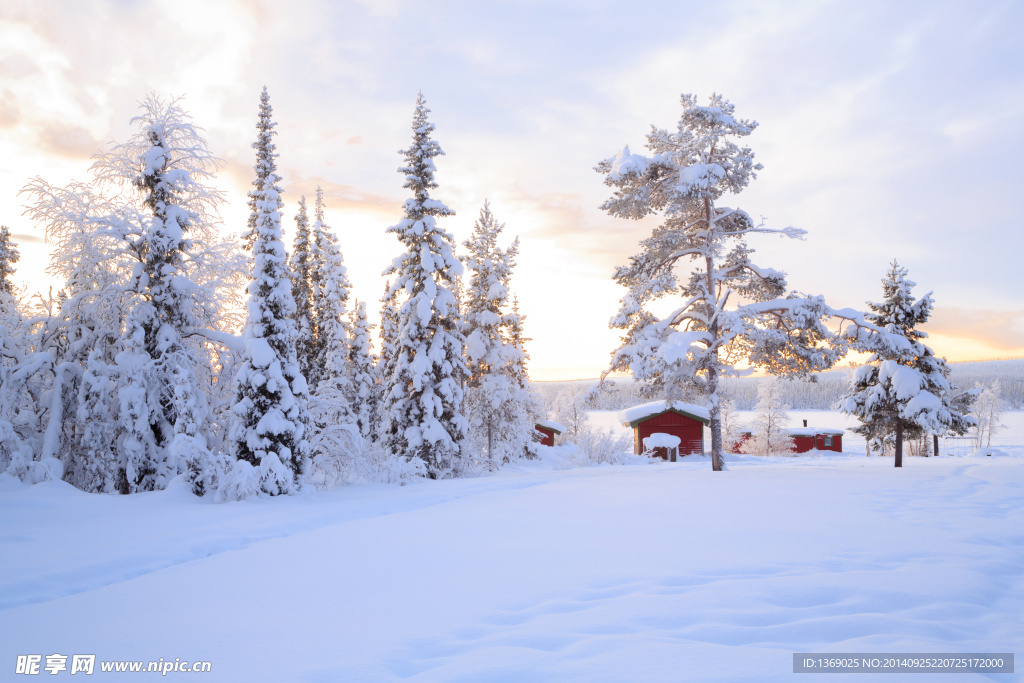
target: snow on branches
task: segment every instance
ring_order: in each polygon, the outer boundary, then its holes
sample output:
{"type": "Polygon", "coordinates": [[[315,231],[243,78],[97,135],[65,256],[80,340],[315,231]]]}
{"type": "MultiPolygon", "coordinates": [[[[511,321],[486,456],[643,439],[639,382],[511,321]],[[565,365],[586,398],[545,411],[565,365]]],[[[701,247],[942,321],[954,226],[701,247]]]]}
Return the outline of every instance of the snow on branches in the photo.
{"type": "Polygon", "coordinates": [[[272,110],[265,87],[261,96],[257,141],[253,145],[257,153],[254,188],[251,194],[256,214],[251,217],[253,250],[253,273],[249,288],[248,319],[245,331],[245,361],[237,375],[237,402],[232,410],[238,419],[233,431],[238,460],[229,483],[236,490],[233,495],[241,497],[261,491],[270,495],[293,493],[296,489],[308,455],[307,428],[307,385],[298,365],[296,349],[295,300],[292,293],[281,224],[281,192],[276,167],[272,110]]]}
{"type": "Polygon", "coordinates": [[[465,342],[460,327],[455,280],[462,272],[462,265],[454,255],[454,237],[437,225],[437,218],[454,215],[450,209],[429,194],[436,187],[433,158],[444,154],[437,142],[430,138],[435,126],[429,120],[424,97],[419,93],[412,125],[413,144],[402,152],[406,164],[398,170],[405,178],[404,187],[414,194],[404,204],[404,218],[387,230],[396,235],[406,249],[384,273],[395,277],[386,299],[396,295],[404,297],[397,310],[397,335],[393,359],[388,359],[390,375],[384,381],[388,390],[384,400],[385,444],[390,451],[403,457],[422,459],[431,478],[457,476],[462,468],[461,451],[468,423],[462,414],[463,384],[466,372],[463,354],[465,342]]]}
{"type": "Polygon", "coordinates": [[[777,375],[802,376],[831,367],[845,352],[845,344],[823,324],[831,311],[821,298],[788,292],[784,273],[757,265],[745,240],[748,235],[771,234],[800,239],[805,232],[794,228],[770,229],[754,221],[744,210],[717,205],[725,193],[740,193],[761,169],[750,148],[736,142],[754,132],[757,122],[736,118],[733,105],[719,95],[712,95],[707,105],[700,105],[693,95],[682,95],[683,112],[675,131],[653,128],[646,138],[650,155],[633,154],[627,147],[596,166],[614,194],[600,207],[613,216],[637,220],[658,212],[665,219],[641,244],[641,251],[615,272],[614,279],[628,290],[609,325],[623,332],[621,346],[614,352],[610,370],[628,371],[669,400],[707,397],[711,413],[713,469],[722,469],[722,443],[718,391],[719,377],[738,374],[737,364],[744,360],[777,375]],[[679,302],[667,316],[654,313],[655,303],[666,299],[679,302]]]}
{"type": "Polygon", "coordinates": [[[922,340],[928,336],[915,327],[927,321],[934,306],[930,292],[916,301],[911,293],[915,283],[907,279],[907,270],[894,261],[883,280],[884,300],[880,303],[867,302],[871,311],[858,324],[867,334],[857,335],[856,346],[873,354],[868,363],[857,370],[851,391],[839,404],[840,410],[858,417],[863,424],[854,430],[864,435],[871,450],[882,451],[890,440],[895,446],[895,467],[902,467],[902,445],[904,438],[929,434],[937,436],[949,432],[962,434],[975,424],[974,419],[964,415],[954,407],[957,392],[948,380],[949,370],[943,358],[938,357],[922,340]]]}

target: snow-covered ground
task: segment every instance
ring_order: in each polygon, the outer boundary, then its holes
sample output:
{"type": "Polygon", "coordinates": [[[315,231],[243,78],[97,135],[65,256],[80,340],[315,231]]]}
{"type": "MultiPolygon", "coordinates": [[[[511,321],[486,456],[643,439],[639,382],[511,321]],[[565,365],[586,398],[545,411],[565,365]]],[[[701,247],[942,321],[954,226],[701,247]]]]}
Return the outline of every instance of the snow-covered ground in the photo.
{"type": "MultiPolygon", "coordinates": [[[[210,674],[168,673],[169,678],[227,681],[370,681],[383,680],[790,681],[793,652],[1024,652],[1024,413],[1009,413],[1004,420],[1011,426],[993,443],[1011,457],[911,458],[897,471],[889,458],[864,458],[862,445],[848,440],[844,455],[773,459],[730,457],[728,473],[712,473],[707,458],[689,457],[679,462],[559,470],[554,453],[543,463],[518,466],[486,478],[393,486],[362,485],[299,496],[216,505],[193,497],[184,488],[122,497],[80,493],[62,482],[27,486],[0,479],[0,680],[13,679],[17,655],[91,654],[100,661],[209,660],[210,674]]],[[[921,680],[1020,680],[1020,675],[946,674],[921,680]]],[[[845,426],[835,413],[812,412],[807,418],[812,426],[845,426]]],[[[842,681],[887,680],[880,675],[846,675],[842,681]]],[[[594,414],[595,423],[615,425],[612,415],[594,414]]],[[[146,678],[111,672],[111,680],[146,678]]]]}

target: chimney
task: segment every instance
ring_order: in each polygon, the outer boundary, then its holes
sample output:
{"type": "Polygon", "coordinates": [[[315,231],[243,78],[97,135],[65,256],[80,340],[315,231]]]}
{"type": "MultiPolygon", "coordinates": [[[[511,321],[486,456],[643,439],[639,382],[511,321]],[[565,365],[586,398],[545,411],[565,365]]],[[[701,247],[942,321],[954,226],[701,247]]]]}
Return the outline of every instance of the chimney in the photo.
{"type": "Polygon", "coordinates": [[[803,421],[803,426],[805,429],[808,425],[807,426],[807,421],[805,418],[803,421]]]}

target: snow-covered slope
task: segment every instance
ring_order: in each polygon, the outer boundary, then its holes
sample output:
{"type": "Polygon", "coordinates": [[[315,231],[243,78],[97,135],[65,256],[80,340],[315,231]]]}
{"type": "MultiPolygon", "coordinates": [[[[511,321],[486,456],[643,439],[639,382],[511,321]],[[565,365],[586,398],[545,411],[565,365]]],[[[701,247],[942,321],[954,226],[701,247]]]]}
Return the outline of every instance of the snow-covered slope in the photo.
{"type": "MultiPolygon", "coordinates": [[[[556,471],[541,466],[523,467],[476,480],[420,481],[407,486],[352,486],[326,493],[216,505],[192,498],[184,488],[120,497],[79,493],[62,482],[26,487],[7,480],[0,487],[0,664],[10,673],[19,654],[97,654],[97,660],[210,660],[216,681],[531,680],[790,681],[793,651],[1024,652],[1024,458],[911,458],[901,471],[890,460],[849,454],[824,458],[732,459],[727,472],[713,473],[707,460],[556,471]]],[[[950,675],[947,680],[974,681],[971,675],[950,675]]]]}

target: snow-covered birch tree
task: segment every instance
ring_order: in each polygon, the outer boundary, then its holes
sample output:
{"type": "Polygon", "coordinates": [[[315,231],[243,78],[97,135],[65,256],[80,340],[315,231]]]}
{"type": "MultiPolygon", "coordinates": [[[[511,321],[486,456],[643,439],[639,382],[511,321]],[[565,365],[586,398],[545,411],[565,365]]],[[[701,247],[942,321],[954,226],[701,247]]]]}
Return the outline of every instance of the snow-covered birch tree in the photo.
{"type": "Polygon", "coordinates": [[[429,121],[425,98],[419,93],[412,124],[413,142],[403,153],[405,165],[398,170],[406,178],[403,187],[412,191],[413,196],[404,203],[404,219],[387,230],[397,236],[405,250],[384,273],[396,277],[388,293],[404,297],[397,312],[394,365],[385,383],[387,390],[384,400],[385,445],[395,455],[422,460],[431,479],[458,476],[462,471],[461,450],[468,424],[462,414],[463,384],[466,374],[464,355],[465,340],[459,329],[459,313],[454,293],[455,279],[462,274],[462,267],[454,252],[454,238],[437,224],[438,218],[454,215],[453,211],[429,194],[436,187],[434,158],[444,153],[431,136],[435,126],[429,121]]]}
{"type": "Polygon", "coordinates": [[[296,491],[308,452],[307,434],[308,416],[307,408],[308,390],[297,361],[296,347],[297,335],[294,322],[295,300],[292,294],[281,222],[280,178],[276,172],[276,146],[273,141],[274,129],[269,95],[265,87],[261,94],[257,139],[253,146],[256,151],[255,180],[252,195],[255,215],[250,217],[250,225],[254,225],[252,281],[249,286],[248,315],[245,331],[245,360],[236,378],[238,400],[233,409],[237,420],[233,433],[238,459],[229,484],[229,496],[242,497],[261,491],[269,495],[286,494],[296,491]]]}
{"type": "Polygon", "coordinates": [[[843,355],[845,348],[826,327],[823,320],[829,312],[822,297],[789,293],[783,272],[756,265],[746,241],[748,235],[771,234],[800,239],[805,232],[794,228],[769,229],[754,221],[747,212],[719,204],[727,193],[739,193],[761,170],[751,149],[736,142],[754,132],[757,122],[736,118],[733,105],[719,95],[712,95],[707,105],[699,105],[694,95],[682,95],[682,115],[675,131],[653,128],[646,138],[650,155],[633,154],[627,147],[595,167],[615,193],[600,207],[614,216],[637,220],[659,212],[665,220],[641,244],[641,252],[615,271],[614,280],[628,289],[610,326],[623,331],[622,345],[614,352],[610,370],[627,371],[666,399],[706,397],[710,411],[712,469],[723,469],[719,385],[720,378],[738,374],[737,363],[745,361],[774,375],[803,376],[828,368],[843,355]],[[675,302],[669,315],[659,314],[665,300],[675,302]]]}
{"type": "Polygon", "coordinates": [[[999,380],[994,380],[983,388],[979,388],[978,396],[973,405],[972,412],[976,422],[975,432],[978,448],[990,448],[993,435],[1007,426],[1001,421],[1005,401],[1001,398],[999,380]]]}
{"type": "Polygon", "coordinates": [[[92,405],[97,409],[100,424],[113,413],[88,396],[107,379],[117,381],[117,489],[123,493],[160,488],[180,470],[181,463],[171,446],[179,420],[196,421],[198,439],[205,439],[207,409],[203,387],[210,383],[212,348],[208,340],[221,318],[225,283],[233,276],[233,256],[218,240],[214,226],[221,194],[208,185],[218,161],[211,155],[199,130],[177,100],[167,102],[151,94],[140,105],[142,113],[132,120],[137,132],[126,142],[97,157],[91,169],[96,181],[57,188],[37,178],[24,189],[34,200],[27,209],[30,216],[43,224],[55,247],[51,271],[66,278],[66,286],[58,296],[59,312],[55,327],[44,323],[38,348],[53,351],[53,395],[64,399],[51,405],[41,457],[61,452],[73,484],[91,486],[75,479],[75,472],[101,471],[73,460],[86,456],[78,446],[92,405]],[[172,399],[174,384],[194,397],[184,403],[172,399]],[[92,389],[78,386],[86,367],[92,389]],[[178,413],[182,405],[191,405],[188,416],[178,413]],[[84,402],[75,411],[74,398],[84,402]],[[66,427],[54,428],[55,420],[66,427]]]}
{"type": "Polygon", "coordinates": [[[744,445],[745,452],[758,456],[786,455],[795,452],[795,443],[792,437],[784,432],[789,419],[787,412],[790,407],[784,403],[780,378],[770,377],[762,380],[758,386],[758,399],[755,410],[750,439],[744,445]]]}

